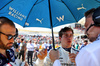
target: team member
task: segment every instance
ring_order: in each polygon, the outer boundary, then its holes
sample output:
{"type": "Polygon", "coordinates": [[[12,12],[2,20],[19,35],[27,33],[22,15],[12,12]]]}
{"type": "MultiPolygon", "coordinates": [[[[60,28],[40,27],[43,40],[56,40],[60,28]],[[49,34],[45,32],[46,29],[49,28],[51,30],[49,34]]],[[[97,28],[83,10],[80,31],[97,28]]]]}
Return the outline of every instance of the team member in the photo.
{"type": "Polygon", "coordinates": [[[85,24],[86,30],[86,34],[87,34],[89,39],[92,43],[81,49],[81,50],[77,56],[76,58],[76,62],[77,66],[100,66],[100,51],[99,53],[100,47],[100,7],[96,8],[98,9],[92,9],[86,12],[85,15],[86,20],[85,24]]]}
{"type": "MultiPolygon", "coordinates": [[[[59,31],[59,37],[61,44],[61,48],[60,46],[57,50],[59,51],[59,56],[60,54],[59,58],[61,65],[73,65],[74,66],[74,64],[70,61],[69,56],[69,52],[72,53],[76,53],[78,52],[74,50],[76,49],[71,48],[72,41],[73,39],[73,35],[74,33],[72,29],[68,27],[65,27],[59,31]]],[[[42,63],[39,65],[41,66],[41,64],[43,65],[44,64],[46,66],[52,66],[53,64],[52,60],[50,59],[49,52],[48,54],[45,58],[43,63],[42,63]]]]}
{"type": "MultiPolygon", "coordinates": [[[[81,50],[78,54],[76,58],[76,66],[100,66],[100,52],[99,54],[100,47],[99,42],[100,44],[100,7],[99,7],[96,9],[94,8],[86,12],[85,15],[86,20],[85,24],[86,30],[86,34],[87,34],[90,41],[92,42],[94,42],[88,45],[82,49],[81,50]]],[[[55,59],[54,66],[59,66],[61,65],[56,65],[60,62],[56,60],[55,59]]],[[[51,54],[52,58],[54,55],[52,56],[51,54]]],[[[58,56],[57,54],[56,56],[58,56]]],[[[75,55],[74,56],[75,58],[75,55]]]]}
{"type": "MultiPolygon", "coordinates": [[[[13,45],[14,41],[14,38],[15,40],[18,35],[16,32],[16,29],[14,23],[12,21],[5,17],[0,17],[0,66],[4,66],[5,65],[10,64],[10,62],[15,62],[15,60],[14,51],[11,49],[13,45]]],[[[18,64],[20,63],[15,63],[18,64]]]]}
{"type": "MultiPolygon", "coordinates": [[[[17,59],[15,59],[14,51],[11,49],[13,45],[14,41],[18,35],[14,24],[12,21],[5,17],[0,17],[0,66],[12,66],[10,65],[15,66],[25,66],[23,65],[27,66],[29,65],[25,62],[21,62],[21,60],[17,59]]],[[[47,49],[43,50],[42,50],[38,53],[38,57],[40,60],[44,59],[47,54],[47,49]]],[[[40,66],[38,64],[40,63],[38,62],[32,64],[35,64],[33,65],[40,66]]]]}

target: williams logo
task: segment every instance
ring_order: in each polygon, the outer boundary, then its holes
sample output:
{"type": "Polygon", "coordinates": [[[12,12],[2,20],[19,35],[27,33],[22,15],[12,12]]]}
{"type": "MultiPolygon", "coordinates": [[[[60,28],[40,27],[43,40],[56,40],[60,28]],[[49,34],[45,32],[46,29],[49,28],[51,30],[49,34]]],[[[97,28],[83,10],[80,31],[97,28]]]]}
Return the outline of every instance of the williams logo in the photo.
{"type": "Polygon", "coordinates": [[[61,20],[64,21],[64,16],[63,14],[61,18],[61,15],[58,19],[58,17],[56,17],[59,22],[61,22],[61,20]]]}

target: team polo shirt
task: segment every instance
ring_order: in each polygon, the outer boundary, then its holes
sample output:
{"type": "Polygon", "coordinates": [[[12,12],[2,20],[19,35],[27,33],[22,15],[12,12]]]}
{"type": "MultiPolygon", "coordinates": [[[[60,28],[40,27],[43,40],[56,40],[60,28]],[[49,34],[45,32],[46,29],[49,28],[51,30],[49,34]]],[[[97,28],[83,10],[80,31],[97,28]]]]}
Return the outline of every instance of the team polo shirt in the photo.
{"type": "Polygon", "coordinates": [[[76,66],[100,66],[100,34],[97,39],[97,40],[90,44],[82,48],[79,53],[76,57],[75,62],[76,60],[76,66]]]}

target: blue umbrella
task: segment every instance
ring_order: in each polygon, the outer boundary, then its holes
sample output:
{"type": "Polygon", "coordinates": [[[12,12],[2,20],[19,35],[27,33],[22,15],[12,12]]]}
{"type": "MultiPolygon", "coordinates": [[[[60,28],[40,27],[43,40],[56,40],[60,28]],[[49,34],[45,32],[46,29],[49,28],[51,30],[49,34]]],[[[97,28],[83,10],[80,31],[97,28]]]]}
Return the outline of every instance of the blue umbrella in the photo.
{"type": "Polygon", "coordinates": [[[100,0],[61,0],[67,7],[69,9],[73,16],[76,21],[78,21],[83,17],[85,12],[90,9],[93,8],[98,8],[96,7],[100,6],[100,0]]]}
{"type": "Polygon", "coordinates": [[[100,4],[99,0],[0,0],[0,16],[4,16],[10,19],[18,24],[19,24],[24,27],[40,27],[51,28],[52,30],[53,46],[54,48],[54,43],[53,28],[54,27],[65,24],[76,22],[81,19],[84,15],[84,12],[94,7],[96,7],[100,6],[100,4]]]}

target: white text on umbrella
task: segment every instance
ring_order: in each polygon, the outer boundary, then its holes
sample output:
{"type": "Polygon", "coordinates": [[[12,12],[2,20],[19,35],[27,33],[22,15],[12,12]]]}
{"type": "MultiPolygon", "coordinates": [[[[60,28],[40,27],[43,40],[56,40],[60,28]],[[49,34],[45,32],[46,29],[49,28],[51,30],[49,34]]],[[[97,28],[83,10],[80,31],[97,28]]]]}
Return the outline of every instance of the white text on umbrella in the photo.
{"type": "Polygon", "coordinates": [[[41,20],[37,18],[35,19],[40,22],[42,24],[43,17],[41,20]]]}
{"type": "Polygon", "coordinates": [[[58,17],[56,17],[59,22],[61,22],[61,20],[64,21],[64,16],[63,14],[61,18],[61,15],[58,19],[58,17]]]}
{"type": "Polygon", "coordinates": [[[77,8],[77,10],[83,9],[87,9],[83,7],[83,3],[82,5],[81,3],[82,7],[77,8]]]}

